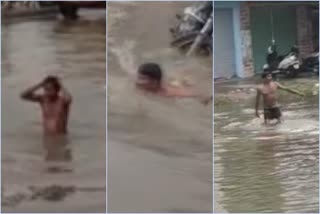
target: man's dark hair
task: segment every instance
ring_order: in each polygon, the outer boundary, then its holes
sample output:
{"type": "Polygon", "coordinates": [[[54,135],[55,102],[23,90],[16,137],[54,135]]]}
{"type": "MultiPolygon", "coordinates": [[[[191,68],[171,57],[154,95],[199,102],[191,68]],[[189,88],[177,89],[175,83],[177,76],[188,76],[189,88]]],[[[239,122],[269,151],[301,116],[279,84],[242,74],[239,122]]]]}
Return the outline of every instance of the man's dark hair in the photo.
{"type": "Polygon", "coordinates": [[[149,77],[149,78],[154,80],[160,83],[162,79],[162,70],[159,64],[155,63],[143,63],[145,64],[141,64],[138,69],[138,73],[145,76],[149,77]]]}
{"type": "Polygon", "coordinates": [[[263,72],[261,76],[264,80],[268,75],[272,75],[272,72],[263,72]]]}
{"type": "Polygon", "coordinates": [[[59,91],[61,87],[60,83],[59,82],[57,77],[53,76],[49,76],[44,79],[44,84],[52,84],[57,91],[59,91]]]}

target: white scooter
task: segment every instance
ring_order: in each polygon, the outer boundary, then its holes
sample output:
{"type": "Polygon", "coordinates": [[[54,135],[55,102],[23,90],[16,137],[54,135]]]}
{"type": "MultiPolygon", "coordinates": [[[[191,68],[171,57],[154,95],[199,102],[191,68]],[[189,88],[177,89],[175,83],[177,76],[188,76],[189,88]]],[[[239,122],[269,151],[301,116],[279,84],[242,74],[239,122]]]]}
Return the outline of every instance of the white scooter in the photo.
{"type": "Polygon", "coordinates": [[[273,41],[271,46],[268,47],[267,62],[268,63],[263,66],[263,71],[266,72],[271,72],[275,76],[280,75],[278,74],[283,75],[289,78],[293,78],[297,76],[300,70],[299,49],[295,46],[293,46],[290,51],[290,52],[282,56],[278,56],[276,49],[276,46],[274,45],[274,41],[273,41]]]}

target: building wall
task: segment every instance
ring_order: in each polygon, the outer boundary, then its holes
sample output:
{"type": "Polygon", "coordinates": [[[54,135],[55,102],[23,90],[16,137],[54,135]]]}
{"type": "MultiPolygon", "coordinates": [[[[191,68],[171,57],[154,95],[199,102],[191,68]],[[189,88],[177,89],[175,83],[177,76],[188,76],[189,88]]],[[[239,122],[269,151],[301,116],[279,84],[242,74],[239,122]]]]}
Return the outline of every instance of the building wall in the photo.
{"type": "Polygon", "coordinates": [[[226,9],[224,8],[232,9],[233,13],[233,27],[234,37],[235,51],[236,69],[235,73],[238,77],[242,77],[240,78],[246,77],[244,71],[242,56],[242,49],[241,42],[240,23],[240,18],[239,20],[240,14],[240,2],[232,1],[225,1],[221,2],[218,1],[214,2],[214,9],[226,9]]]}
{"type": "MultiPolygon", "coordinates": [[[[234,34],[235,39],[236,59],[236,72],[237,76],[243,78],[250,77],[255,75],[253,58],[252,51],[252,36],[250,24],[250,5],[257,5],[260,3],[251,2],[229,2],[214,2],[214,8],[233,8],[234,34]]],[[[297,31],[297,44],[300,51],[302,57],[310,53],[314,50],[314,46],[312,39],[312,24],[309,15],[308,9],[306,5],[296,5],[297,31]]]]}
{"type": "MultiPolygon", "coordinates": [[[[250,24],[250,4],[254,5],[252,4],[258,5],[259,3],[251,2],[253,3],[247,2],[240,2],[240,25],[242,53],[242,57],[244,73],[244,76],[247,77],[253,76],[255,74],[254,69],[252,53],[252,42],[250,24]]],[[[297,44],[300,51],[301,56],[303,57],[308,54],[312,53],[314,49],[314,45],[312,39],[312,23],[310,19],[308,8],[306,5],[296,5],[297,33],[297,44]]]]}
{"type": "Polygon", "coordinates": [[[309,15],[307,6],[303,5],[299,5],[301,6],[297,6],[296,10],[297,22],[297,44],[300,51],[301,56],[303,57],[313,52],[314,48],[312,35],[312,23],[310,19],[311,18],[309,15]]]}

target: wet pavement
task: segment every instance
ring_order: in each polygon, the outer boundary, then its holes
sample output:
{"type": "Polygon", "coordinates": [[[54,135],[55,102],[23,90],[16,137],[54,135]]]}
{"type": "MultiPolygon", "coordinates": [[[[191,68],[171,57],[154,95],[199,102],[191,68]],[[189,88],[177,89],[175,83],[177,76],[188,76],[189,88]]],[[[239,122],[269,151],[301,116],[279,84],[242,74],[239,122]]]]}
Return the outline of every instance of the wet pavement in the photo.
{"type": "MultiPolygon", "coordinates": [[[[215,212],[258,213],[268,212],[277,213],[285,212],[294,213],[319,213],[319,129],[318,125],[319,121],[319,99],[309,94],[305,99],[284,92],[279,93],[279,99],[283,115],[284,122],[280,125],[267,127],[263,126],[263,119],[256,118],[254,114],[254,105],[255,91],[250,90],[255,82],[239,82],[231,84],[216,84],[215,89],[221,93],[231,95],[231,98],[241,97],[244,99],[231,99],[225,102],[215,104],[215,136],[214,140],[215,162],[215,212]],[[244,88],[247,88],[246,92],[242,92],[244,88]]],[[[310,90],[317,81],[316,77],[312,79],[303,79],[291,81],[284,81],[284,84],[299,88],[303,87],[310,90]]]]}
{"type": "Polygon", "coordinates": [[[106,121],[105,77],[106,63],[106,27],[105,10],[80,10],[80,20],[75,22],[67,22],[58,18],[54,15],[45,15],[29,18],[2,19],[2,135],[2,212],[105,212],[106,208],[106,121]],[[19,96],[22,90],[40,81],[48,74],[54,74],[59,76],[66,87],[73,96],[73,101],[69,123],[68,149],[61,145],[43,144],[40,108],[36,104],[28,103],[21,101],[19,96]],[[47,161],[54,159],[58,162],[47,161]]]}
{"type": "Polygon", "coordinates": [[[143,95],[134,89],[134,81],[137,68],[140,63],[151,61],[160,63],[164,70],[166,81],[177,80],[187,77],[194,82],[194,89],[206,95],[211,95],[212,87],[212,58],[187,58],[181,53],[169,46],[170,42],[169,28],[175,22],[175,14],[182,11],[184,7],[192,3],[188,2],[109,2],[108,7],[108,212],[189,212],[212,212],[212,106],[203,106],[199,101],[192,99],[169,99],[143,95]]]}

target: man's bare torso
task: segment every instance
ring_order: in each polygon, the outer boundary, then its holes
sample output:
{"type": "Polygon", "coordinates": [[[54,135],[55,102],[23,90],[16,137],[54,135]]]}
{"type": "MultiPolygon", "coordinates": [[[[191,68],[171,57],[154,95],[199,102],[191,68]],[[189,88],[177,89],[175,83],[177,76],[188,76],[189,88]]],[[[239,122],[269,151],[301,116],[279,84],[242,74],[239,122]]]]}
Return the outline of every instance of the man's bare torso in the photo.
{"type": "Polygon", "coordinates": [[[56,100],[52,101],[48,99],[48,98],[44,96],[41,101],[40,104],[42,111],[43,123],[44,133],[48,135],[66,134],[67,132],[67,125],[68,121],[69,109],[70,104],[66,102],[63,98],[59,97],[56,100]]]}
{"type": "Polygon", "coordinates": [[[278,84],[275,82],[270,82],[270,83],[266,85],[264,84],[258,88],[263,97],[264,107],[273,107],[277,105],[277,100],[276,93],[278,88],[278,84]]]}

